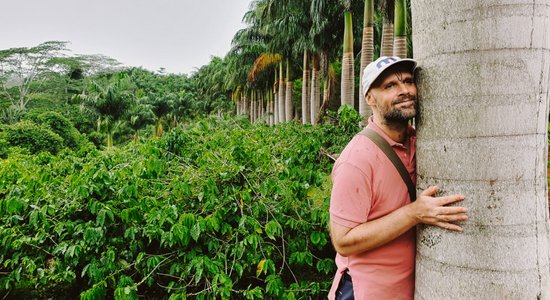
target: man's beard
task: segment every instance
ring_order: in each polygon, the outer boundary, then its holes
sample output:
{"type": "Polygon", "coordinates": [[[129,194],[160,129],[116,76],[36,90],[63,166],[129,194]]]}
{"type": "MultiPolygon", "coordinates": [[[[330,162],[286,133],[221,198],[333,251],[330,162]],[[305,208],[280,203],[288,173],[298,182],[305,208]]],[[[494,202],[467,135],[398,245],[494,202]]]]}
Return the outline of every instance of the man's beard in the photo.
{"type": "Polygon", "coordinates": [[[407,122],[411,119],[416,116],[417,108],[416,96],[404,96],[393,101],[392,105],[389,109],[383,108],[377,101],[377,107],[381,115],[384,119],[386,123],[400,123],[407,122]],[[395,105],[408,100],[415,100],[413,108],[398,108],[393,105],[395,105]]]}

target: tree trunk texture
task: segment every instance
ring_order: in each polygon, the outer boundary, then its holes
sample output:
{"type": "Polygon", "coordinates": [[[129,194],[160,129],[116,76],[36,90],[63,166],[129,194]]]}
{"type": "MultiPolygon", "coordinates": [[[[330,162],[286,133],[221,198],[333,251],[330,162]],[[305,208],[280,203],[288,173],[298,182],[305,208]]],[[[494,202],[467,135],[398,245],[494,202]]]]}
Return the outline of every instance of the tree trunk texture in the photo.
{"type": "Polygon", "coordinates": [[[352,14],[349,10],[344,13],[345,26],[344,32],[343,47],[342,65],[341,76],[341,96],[340,94],[341,99],[340,104],[343,105],[350,105],[354,108],[354,60],[353,45],[352,14]]]}
{"type": "Polygon", "coordinates": [[[314,54],[312,58],[312,62],[311,83],[310,81],[311,86],[311,90],[310,94],[311,98],[310,105],[311,103],[310,116],[311,124],[316,124],[317,116],[319,115],[320,99],[320,85],[319,66],[319,62],[318,55],[314,54]]]}
{"type": "Polygon", "coordinates": [[[280,94],[276,93],[274,95],[274,123],[275,125],[279,123],[280,122],[279,117],[279,95],[280,94]]]}
{"type": "Polygon", "coordinates": [[[278,118],[280,123],[286,122],[285,121],[285,86],[283,78],[282,63],[281,61],[280,66],[279,78],[278,93],[278,118]]]}
{"type": "Polygon", "coordinates": [[[364,94],[362,87],[362,82],[363,70],[369,63],[373,61],[374,51],[374,30],[372,25],[370,26],[364,27],[363,32],[361,59],[360,75],[359,84],[359,113],[363,118],[362,122],[361,122],[363,126],[366,125],[366,122],[372,113],[370,106],[367,103],[365,99],[364,94]]]}
{"type": "Polygon", "coordinates": [[[270,91],[267,92],[268,104],[268,111],[269,125],[274,125],[274,106],[273,93],[270,91]]]}
{"type": "Polygon", "coordinates": [[[392,21],[385,21],[383,24],[381,47],[381,56],[393,56],[394,32],[394,28],[393,23],[390,22],[392,21]]]}
{"type": "Polygon", "coordinates": [[[293,83],[289,81],[286,82],[285,101],[285,118],[286,122],[288,122],[292,121],[293,117],[293,108],[292,91],[292,87],[293,83]]]}
{"type": "Polygon", "coordinates": [[[302,124],[310,124],[310,97],[309,74],[309,58],[308,51],[304,50],[303,62],[302,93],[302,124]]]}
{"type": "Polygon", "coordinates": [[[394,46],[393,55],[396,56],[403,58],[406,58],[407,56],[407,44],[406,37],[402,36],[400,36],[394,38],[394,46]]]}
{"type": "Polygon", "coordinates": [[[343,53],[342,62],[341,85],[341,105],[349,105],[354,107],[354,61],[353,52],[343,53]]]}
{"type": "Polygon", "coordinates": [[[249,107],[250,115],[249,113],[249,118],[252,123],[254,122],[254,100],[252,96],[252,93],[250,96],[249,107]]]}
{"type": "Polygon", "coordinates": [[[417,167],[418,175],[417,192],[433,185],[439,185],[442,195],[461,193],[466,197],[462,205],[469,207],[469,220],[463,224],[464,233],[453,233],[430,226],[420,226],[417,238],[416,284],[415,299],[550,299],[549,238],[549,218],[547,196],[547,155],[548,93],[550,62],[550,2],[546,0],[494,0],[490,1],[414,0],[412,4],[413,32],[415,55],[421,68],[418,85],[421,96],[418,129],[417,167]]]}

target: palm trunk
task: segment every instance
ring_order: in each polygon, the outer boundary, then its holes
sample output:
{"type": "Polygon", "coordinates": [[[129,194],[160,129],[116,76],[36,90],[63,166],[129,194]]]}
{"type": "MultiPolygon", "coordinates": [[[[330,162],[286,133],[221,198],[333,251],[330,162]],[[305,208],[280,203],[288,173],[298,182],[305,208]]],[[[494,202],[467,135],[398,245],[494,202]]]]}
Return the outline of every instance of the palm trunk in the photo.
{"type": "Polygon", "coordinates": [[[393,55],[403,58],[407,58],[407,46],[406,31],[407,17],[406,0],[395,0],[395,12],[394,27],[395,31],[393,55]]]}
{"type": "Polygon", "coordinates": [[[310,124],[310,101],[309,66],[309,59],[308,51],[304,50],[303,62],[302,93],[302,124],[310,124]]]}
{"type": "Polygon", "coordinates": [[[278,93],[274,93],[274,125],[279,124],[280,120],[279,119],[279,98],[278,93]]]}
{"type": "Polygon", "coordinates": [[[274,125],[275,124],[274,119],[274,100],[273,93],[270,91],[268,91],[268,95],[269,111],[269,123],[270,125],[274,125]]]}
{"type": "Polygon", "coordinates": [[[393,23],[390,22],[385,20],[383,24],[382,42],[381,51],[381,56],[393,56],[393,45],[394,41],[393,40],[394,35],[393,30],[394,32],[394,27],[393,23]]]}
{"type": "Polygon", "coordinates": [[[293,118],[293,110],[292,89],[292,83],[290,80],[290,68],[289,61],[287,58],[286,63],[287,63],[286,70],[286,81],[285,102],[285,118],[286,122],[290,122],[293,118]]]}
{"type": "Polygon", "coordinates": [[[283,75],[283,71],[282,60],[279,64],[279,75],[278,96],[278,112],[279,122],[281,123],[285,122],[285,97],[284,92],[285,92],[283,75]]]}
{"type": "Polygon", "coordinates": [[[548,22],[550,11],[546,1],[516,0],[512,6],[509,1],[464,1],[458,5],[452,0],[429,1],[421,0],[412,2],[415,55],[424,70],[419,78],[419,89],[422,93],[417,147],[418,191],[436,183],[442,188],[442,195],[460,193],[465,195],[464,206],[469,207],[469,220],[463,225],[464,233],[453,233],[430,226],[421,227],[418,233],[415,299],[550,299],[549,225],[546,166],[550,56],[549,31],[548,22]]]}
{"type": "Polygon", "coordinates": [[[320,98],[320,89],[319,66],[319,58],[318,54],[313,54],[312,59],[311,85],[311,90],[310,94],[311,98],[310,105],[311,103],[310,116],[311,124],[317,124],[317,118],[319,114],[320,98]]]}
{"type": "Polygon", "coordinates": [[[354,64],[353,41],[352,19],[352,15],[350,11],[346,11],[344,14],[345,26],[344,32],[343,51],[342,63],[341,82],[341,105],[349,105],[354,106],[354,64]]]}
{"type": "Polygon", "coordinates": [[[373,61],[374,51],[374,29],[373,25],[374,7],[374,0],[365,0],[364,13],[364,23],[362,44],[361,59],[360,75],[359,86],[359,110],[360,114],[363,118],[362,122],[361,122],[363,126],[366,125],[366,122],[372,113],[370,107],[365,100],[364,93],[362,89],[362,75],[364,69],[369,63],[373,61]]]}

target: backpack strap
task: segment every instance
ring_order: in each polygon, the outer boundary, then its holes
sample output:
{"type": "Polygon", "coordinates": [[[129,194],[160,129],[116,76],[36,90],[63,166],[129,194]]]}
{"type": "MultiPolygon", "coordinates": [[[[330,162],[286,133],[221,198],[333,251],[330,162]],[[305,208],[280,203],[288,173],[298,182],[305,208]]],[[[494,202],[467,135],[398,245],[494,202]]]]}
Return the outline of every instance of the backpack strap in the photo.
{"type": "Polygon", "coordinates": [[[414,184],[412,181],[406,168],[401,160],[386,140],[382,137],[375,131],[366,127],[365,129],[358,134],[366,136],[372,141],[383,151],[393,164],[401,176],[403,180],[407,186],[411,202],[416,201],[416,189],[414,184]]]}

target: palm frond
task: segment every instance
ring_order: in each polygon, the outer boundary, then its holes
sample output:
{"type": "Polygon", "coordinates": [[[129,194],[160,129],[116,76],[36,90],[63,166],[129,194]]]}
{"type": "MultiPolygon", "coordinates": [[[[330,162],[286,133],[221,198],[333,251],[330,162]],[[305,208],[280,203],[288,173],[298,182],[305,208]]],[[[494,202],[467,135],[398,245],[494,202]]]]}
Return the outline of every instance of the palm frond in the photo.
{"type": "Polygon", "coordinates": [[[282,55],[277,53],[262,53],[255,61],[252,68],[249,73],[248,77],[248,81],[253,82],[254,82],[259,75],[261,73],[267,68],[272,65],[280,63],[282,60],[282,55]]]}

